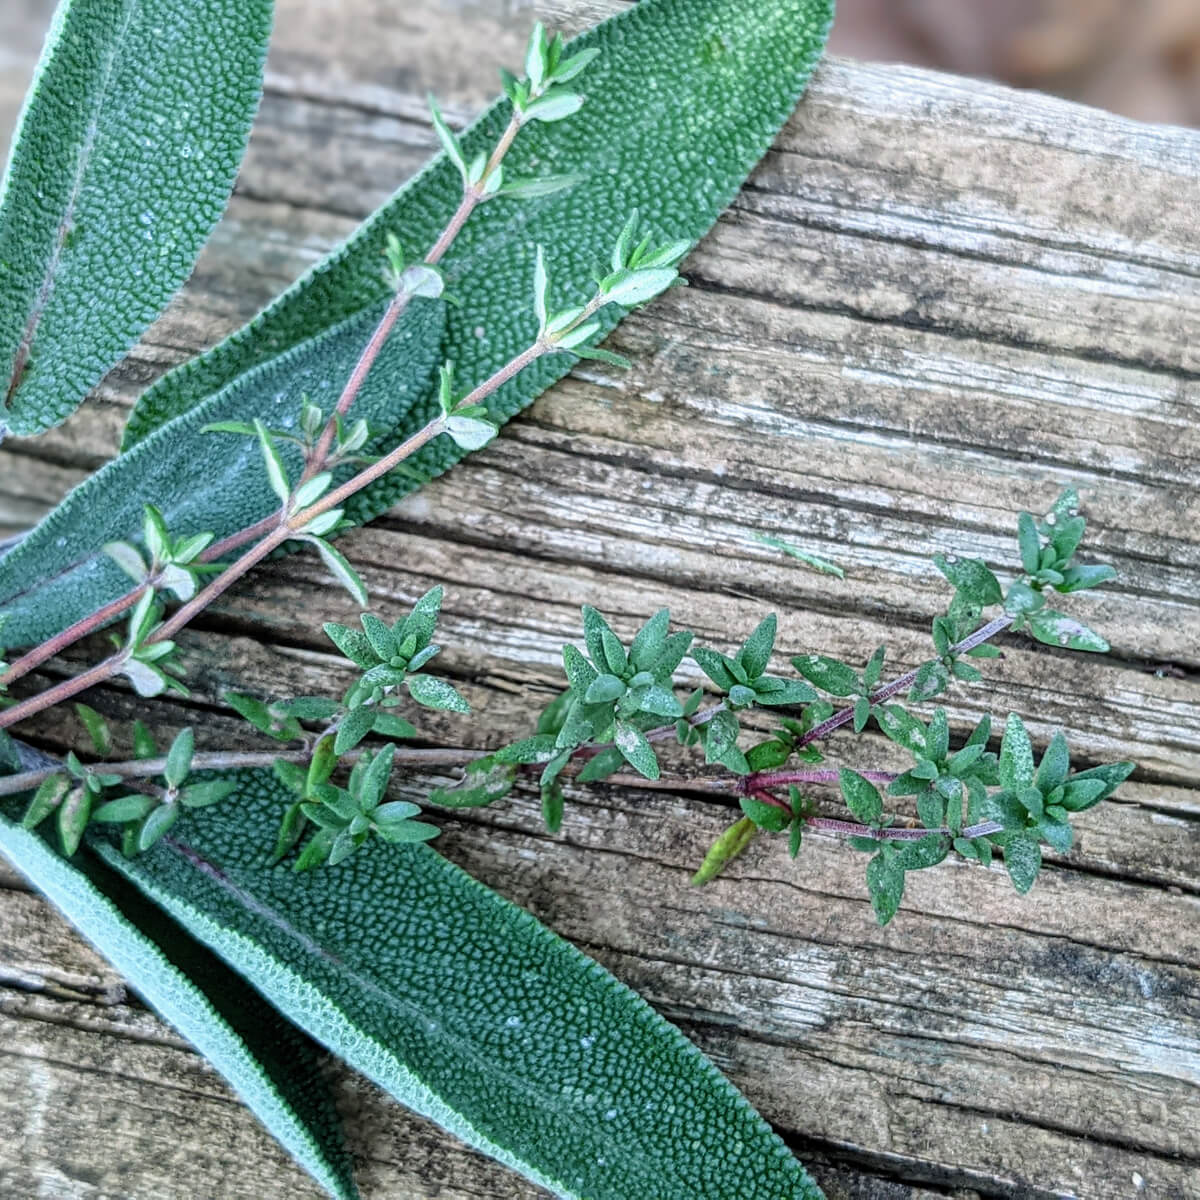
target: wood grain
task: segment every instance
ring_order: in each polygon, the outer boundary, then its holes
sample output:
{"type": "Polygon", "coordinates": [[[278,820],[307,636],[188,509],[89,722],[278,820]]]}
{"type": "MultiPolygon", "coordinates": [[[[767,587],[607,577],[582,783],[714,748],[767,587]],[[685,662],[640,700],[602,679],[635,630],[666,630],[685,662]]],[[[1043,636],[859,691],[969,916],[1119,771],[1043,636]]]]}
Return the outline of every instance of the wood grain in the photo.
{"type": "MultiPolygon", "coordinates": [[[[957,732],[984,711],[1022,713],[1040,744],[1061,727],[1086,761],[1135,757],[1140,771],[1115,800],[1086,815],[1077,848],[1053,859],[1030,897],[1016,898],[1002,871],[950,865],[913,877],[899,918],[882,932],[870,917],[858,855],[813,835],[795,865],[774,843],[755,847],[721,882],[696,892],[687,877],[730,813],[700,796],[572,789],[562,835],[547,837],[531,794],[445,826],[442,850],[596,956],[690,1034],[762,1109],[833,1197],[1183,1198],[1200,1194],[1200,691],[1200,337],[1200,135],[1131,122],[1047,98],[914,70],[829,61],[743,194],[683,268],[690,283],[624,324],[613,344],[636,363],[626,375],[588,365],[543,397],[497,441],[345,543],[385,613],[443,581],[445,661],[480,714],[468,737],[452,717],[421,717],[431,742],[488,744],[526,732],[586,600],[627,633],[662,604],[718,647],[778,610],[782,649],[863,657],[882,639],[897,672],[920,660],[947,589],[927,560],[933,551],[978,554],[1011,575],[1015,512],[1043,508],[1064,484],[1083,493],[1092,553],[1118,566],[1120,582],[1071,606],[1112,639],[1113,655],[1088,659],[1009,639],[986,687],[958,688],[949,704],[957,732]],[[846,581],[815,573],[755,540],[765,532],[842,564],[846,581]]],[[[465,120],[492,95],[495,65],[515,62],[534,11],[573,29],[613,8],[580,0],[545,4],[284,0],[269,64],[268,89],[236,196],[186,290],[133,354],[66,427],[0,451],[0,531],[25,527],[114,450],[129,403],[153,377],[233,329],[345,235],[433,150],[422,95],[435,88],[452,119],[465,120]]],[[[317,1196],[213,1073],[41,901],[5,872],[0,892],[0,1194],[74,1199],[317,1196]]],[[[276,695],[336,688],[343,677],[315,628],[355,614],[313,560],[273,563],[181,638],[195,697],[152,710],[163,735],[188,722],[211,747],[246,741],[219,697],[231,685],[276,695]]],[[[531,1197],[538,1194],[331,1064],[367,1197],[531,1197]]],[[[51,749],[81,741],[72,716],[49,714],[34,732],[51,749]]],[[[119,722],[149,710],[115,688],[89,699],[119,722]]],[[[871,736],[854,749],[882,764],[890,748],[871,736]]],[[[418,799],[432,779],[413,776],[401,789],[418,799]]]]}

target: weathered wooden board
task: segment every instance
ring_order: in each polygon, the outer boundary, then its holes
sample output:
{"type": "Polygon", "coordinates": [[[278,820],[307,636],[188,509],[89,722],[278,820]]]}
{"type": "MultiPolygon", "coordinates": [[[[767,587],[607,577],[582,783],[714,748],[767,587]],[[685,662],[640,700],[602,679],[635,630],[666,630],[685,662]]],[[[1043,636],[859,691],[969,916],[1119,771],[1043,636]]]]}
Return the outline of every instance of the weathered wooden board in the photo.
{"type": "MultiPolygon", "coordinates": [[[[1145,126],[1048,99],[906,69],[830,62],[733,209],[684,266],[690,282],[627,323],[614,340],[634,370],[580,369],[483,451],[346,543],[383,610],[446,583],[445,658],[480,714],[472,745],[516,736],[553,685],[560,644],[575,635],[579,603],[596,603],[625,633],[663,603],[715,645],[777,609],[783,650],[863,654],[886,637],[898,669],[917,662],[946,590],[927,558],[934,550],[980,553],[1003,571],[1012,563],[1015,512],[1045,505],[1065,483],[1083,492],[1093,549],[1121,570],[1119,585],[1080,601],[1078,612],[1112,637],[1113,655],[1090,660],[1012,641],[988,688],[959,688],[951,704],[958,729],[986,709],[1021,712],[1042,743],[1060,726],[1088,759],[1136,757],[1141,770],[1116,800],[1087,815],[1081,845],[1049,866],[1030,898],[1016,897],[1002,872],[948,865],[913,879],[900,917],[883,932],[873,923],[854,852],[814,835],[795,865],[773,844],[755,848],[723,881],[697,893],[686,879],[729,812],[706,798],[611,789],[572,792],[562,836],[545,836],[531,795],[445,826],[443,851],[593,953],[693,1036],[806,1158],[832,1198],[1200,1196],[1200,600],[1200,135],[1145,126]],[[813,572],[755,541],[756,532],[777,535],[846,567],[845,582],[813,572]]],[[[612,6],[575,0],[537,6],[284,0],[259,124],[237,194],[191,284],[132,357],[65,428],[0,451],[0,532],[25,526],[113,450],[129,402],[150,379],[236,326],[352,228],[433,149],[422,97],[430,87],[464,120],[493,93],[494,65],[515,62],[535,11],[574,27],[612,6]]],[[[75,1199],[316,1196],[216,1077],[35,897],[6,872],[0,891],[0,1195],[75,1199]]],[[[334,687],[338,668],[315,632],[320,620],[354,616],[314,562],[302,557],[271,565],[183,638],[195,698],[154,710],[164,731],[192,721],[212,747],[245,741],[219,697],[232,684],[283,694],[334,687]]],[[[332,1065],[368,1197],[525,1197],[539,1194],[405,1113],[360,1080],[332,1065]]],[[[80,740],[71,716],[55,714],[35,729],[50,748],[80,740]]],[[[119,721],[147,710],[115,688],[92,701],[119,721]]],[[[462,743],[456,720],[423,719],[431,741],[462,743]]],[[[889,748],[868,738],[865,753],[885,762],[889,748]]]]}

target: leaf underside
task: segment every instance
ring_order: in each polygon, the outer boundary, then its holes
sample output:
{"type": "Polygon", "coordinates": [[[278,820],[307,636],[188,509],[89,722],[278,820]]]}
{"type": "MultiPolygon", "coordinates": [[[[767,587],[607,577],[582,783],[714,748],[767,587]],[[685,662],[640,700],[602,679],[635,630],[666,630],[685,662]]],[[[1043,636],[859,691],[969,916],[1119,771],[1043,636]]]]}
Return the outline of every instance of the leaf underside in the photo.
{"type": "Polygon", "coordinates": [[[706,1200],[817,1198],[821,1194],[770,1128],[701,1053],[636,995],[586,956],[427,847],[374,844],[337,867],[309,874],[262,865],[289,794],[269,771],[229,773],[240,789],[225,805],[182,820],[156,849],[130,862],[112,844],[97,842],[97,851],[313,1036],[408,1105],[561,1196],[606,1200],[706,1200]]]}
{"type": "MultiPolygon", "coordinates": [[[[659,240],[699,240],[733,197],[792,109],[823,47],[832,15],[832,0],[644,0],[571,43],[602,50],[578,81],[587,101],[578,116],[551,124],[531,124],[521,131],[505,164],[509,179],[583,171],[586,179],[571,190],[530,200],[494,199],[475,212],[443,261],[449,292],[462,303],[447,311],[443,353],[464,385],[481,381],[531,343],[537,332],[532,283],[536,246],[544,244],[551,275],[550,308],[583,302],[634,207],[659,240]]],[[[123,458],[88,493],[72,495],[0,565],[0,608],[12,614],[5,638],[15,646],[44,636],[122,593],[126,584],[107,562],[96,566],[103,538],[92,536],[90,552],[81,549],[95,512],[144,473],[141,450],[155,431],[242,376],[290,349],[300,351],[331,326],[382,303],[386,289],[381,272],[388,233],[396,234],[410,254],[426,251],[455,209],[462,191],[457,169],[441,154],[336,251],[250,323],[211,351],[167,375],[143,395],[129,421],[123,458]],[[70,609],[29,581],[55,580],[66,572],[79,583],[70,609]]],[[[411,462],[419,474],[392,474],[349,502],[347,517],[367,521],[464,455],[450,438],[431,441],[411,462]]],[[[490,416],[498,423],[511,417],[569,369],[575,359],[562,353],[544,357],[490,397],[490,416]]],[[[417,428],[436,411],[436,388],[423,377],[409,392],[393,441],[417,428]]],[[[509,117],[509,104],[504,100],[489,108],[462,138],[467,157],[492,146],[509,117]]],[[[617,323],[621,309],[603,309],[606,330],[617,323]]],[[[164,493],[150,498],[166,508],[173,493],[163,483],[164,493]]],[[[213,528],[195,512],[198,528],[213,528]]]]}
{"type": "Polygon", "coordinates": [[[100,950],[150,1005],[214,1064],[268,1129],[304,1168],[338,1200],[358,1200],[338,1116],[312,1044],[229,968],[128,883],[85,852],[68,862],[36,835],[0,815],[0,851],[66,915],[79,932],[100,950]]]}
{"type": "Polygon", "coordinates": [[[64,419],[155,319],[184,280],[227,202],[259,98],[273,6],[269,0],[70,0],[60,5],[20,120],[0,196],[0,433],[35,434],[64,419]]]}

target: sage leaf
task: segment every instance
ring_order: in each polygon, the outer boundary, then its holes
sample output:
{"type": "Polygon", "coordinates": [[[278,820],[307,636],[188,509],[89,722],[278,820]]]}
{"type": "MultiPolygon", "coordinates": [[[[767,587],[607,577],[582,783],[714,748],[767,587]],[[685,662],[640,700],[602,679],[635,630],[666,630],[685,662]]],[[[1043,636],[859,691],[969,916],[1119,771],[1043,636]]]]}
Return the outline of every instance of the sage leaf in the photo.
{"type": "MultiPolygon", "coordinates": [[[[517,200],[498,193],[476,211],[440,263],[447,289],[462,301],[448,312],[444,358],[453,361],[458,379],[483,381],[531,343],[539,331],[530,283],[537,247],[543,245],[552,277],[550,311],[586,301],[632,209],[654,214],[653,234],[679,250],[697,242],[727,206],[796,103],[822,51],[832,18],[833,0],[645,0],[571,42],[571,55],[601,51],[580,78],[588,99],[582,113],[564,120],[531,122],[522,129],[504,163],[513,179],[566,170],[584,175],[571,189],[517,200]],[[730,50],[714,64],[713,46],[730,50]]],[[[185,368],[172,371],[140,397],[126,430],[126,449],[253,368],[388,297],[379,266],[390,233],[411,247],[430,247],[462,199],[461,167],[444,152],[375,214],[341,247],[247,326],[185,368]]],[[[468,451],[443,436],[410,460],[417,474],[392,474],[349,502],[346,516],[357,524],[373,518],[425,479],[443,473],[468,451]]],[[[489,420],[500,426],[572,367],[572,354],[545,355],[488,400],[489,420]]],[[[502,97],[456,140],[464,163],[493,148],[511,115],[511,103],[502,97]]],[[[408,412],[392,440],[399,441],[439,412],[435,388],[408,399],[408,412]]],[[[613,304],[599,313],[604,334],[624,316],[613,304]]]]}
{"type": "Polygon", "coordinates": [[[151,324],[184,281],[227,201],[258,103],[272,14],[271,0],[166,0],[150,5],[133,0],[65,0],[59,7],[18,127],[0,195],[0,425],[19,435],[33,435],[63,420],[151,324]]]}
{"type": "MultiPolygon", "coordinates": [[[[544,245],[553,276],[552,307],[584,302],[632,209],[654,214],[654,236],[689,246],[707,231],[737,191],[795,104],[824,46],[832,16],[833,0],[645,0],[573,41],[571,51],[601,50],[586,72],[588,108],[575,118],[525,126],[505,161],[515,177],[565,165],[587,177],[571,190],[519,201],[495,196],[473,214],[440,264],[447,289],[462,302],[442,314],[447,326],[437,363],[450,359],[459,378],[482,381],[532,343],[539,331],[528,281],[538,245],[544,245]],[[713,64],[713,46],[737,47],[713,64]],[[611,162],[617,148],[621,170],[593,169],[611,162]]],[[[135,528],[122,518],[126,500],[186,503],[187,512],[164,511],[173,532],[232,532],[221,494],[230,485],[240,518],[261,518],[262,463],[238,459],[242,448],[201,449],[194,432],[215,420],[258,418],[273,429],[294,421],[301,391],[321,395],[320,385],[340,389],[391,294],[378,268],[392,235],[408,246],[431,246],[461,200],[460,168],[443,153],[375,214],[352,238],[250,323],[203,356],[169,373],[140,397],[126,431],[124,455],[73,493],[0,566],[0,610],[14,614],[5,639],[14,647],[45,639],[127,590],[114,563],[96,564],[97,545],[132,538],[135,528]],[[226,393],[242,396],[239,407],[214,403],[226,393]]],[[[396,361],[407,338],[432,349],[431,317],[419,334],[412,327],[421,306],[442,301],[412,301],[372,370],[351,415],[371,417],[364,394],[386,399],[385,419],[371,422],[389,434],[372,442],[371,453],[402,440],[441,412],[434,371],[415,358],[404,371],[396,361]]],[[[396,471],[349,500],[344,515],[351,524],[368,521],[469,452],[448,437],[438,437],[396,471]]],[[[488,419],[500,426],[571,368],[573,354],[545,355],[488,398],[488,419]]],[[[465,162],[494,146],[510,116],[511,104],[502,98],[459,138],[465,162]]],[[[602,334],[616,325],[624,310],[612,304],[599,313],[602,334]]]]}
{"type": "Polygon", "coordinates": [[[97,841],[101,856],[226,960],[278,1008],[295,1014],[305,1030],[412,1108],[559,1196],[609,1200],[654,1196],[658,1200],[818,1200],[820,1193],[774,1133],[705,1058],[641,999],[584,955],[424,845],[368,844],[339,866],[301,873],[262,866],[262,846],[270,844],[290,795],[269,771],[228,773],[241,784],[235,801],[181,822],[172,838],[135,860],[124,859],[115,843],[97,841]],[[737,1147],[737,1170],[712,1172],[712,1147],[737,1147]]]}
{"type": "Polygon", "coordinates": [[[0,815],[0,852],[38,888],[113,965],[162,1018],[174,1026],[217,1068],[264,1124],[304,1168],[338,1200],[356,1200],[357,1194],[332,1097],[320,1074],[316,1057],[306,1038],[268,1006],[244,981],[127,883],[85,852],[68,863],[41,839],[0,815]]]}
{"type": "MultiPolygon", "coordinates": [[[[128,577],[103,549],[105,543],[141,541],[145,503],[155,504],[175,537],[206,531],[222,538],[278,510],[281,504],[268,478],[257,437],[202,432],[205,426],[222,419],[256,420],[273,429],[297,430],[304,396],[320,396],[330,409],[384,309],[377,305],[237,378],[103,468],[70,494],[25,540],[0,561],[0,609],[9,615],[4,637],[9,645],[29,644],[51,636],[130,588],[128,577]]],[[[404,322],[389,338],[349,413],[379,427],[391,427],[425,385],[436,377],[444,318],[444,301],[411,300],[404,322]]],[[[297,445],[279,440],[275,446],[292,478],[299,478],[304,463],[297,445]]],[[[346,465],[333,474],[339,484],[356,469],[346,465]]]]}

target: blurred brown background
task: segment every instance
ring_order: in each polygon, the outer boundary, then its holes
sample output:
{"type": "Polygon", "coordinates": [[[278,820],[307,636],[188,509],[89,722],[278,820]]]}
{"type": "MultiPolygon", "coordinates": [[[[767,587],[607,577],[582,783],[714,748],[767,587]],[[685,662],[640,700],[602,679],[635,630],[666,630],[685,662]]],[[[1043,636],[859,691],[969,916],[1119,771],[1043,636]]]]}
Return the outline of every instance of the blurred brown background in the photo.
{"type": "Polygon", "coordinates": [[[1200,126],[1200,0],[838,0],[838,13],[830,43],[831,52],[862,59],[907,62],[1043,90],[1143,120],[1200,126]]]}
{"type": "MultiPolygon", "coordinates": [[[[906,62],[1047,91],[1143,120],[1200,126],[1200,0],[838,0],[838,14],[830,44],[832,53],[869,60],[906,62]]],[[[9,118],[0,131],[0,155],[6,151],[11,118],[54,7],[54,0],[0,0],[0,113],[9,118]]],[[[448,22],[465,0],[446,0],[448,22]]],[[[507,0],[518,9],[524,0],[507,0]]]]}

